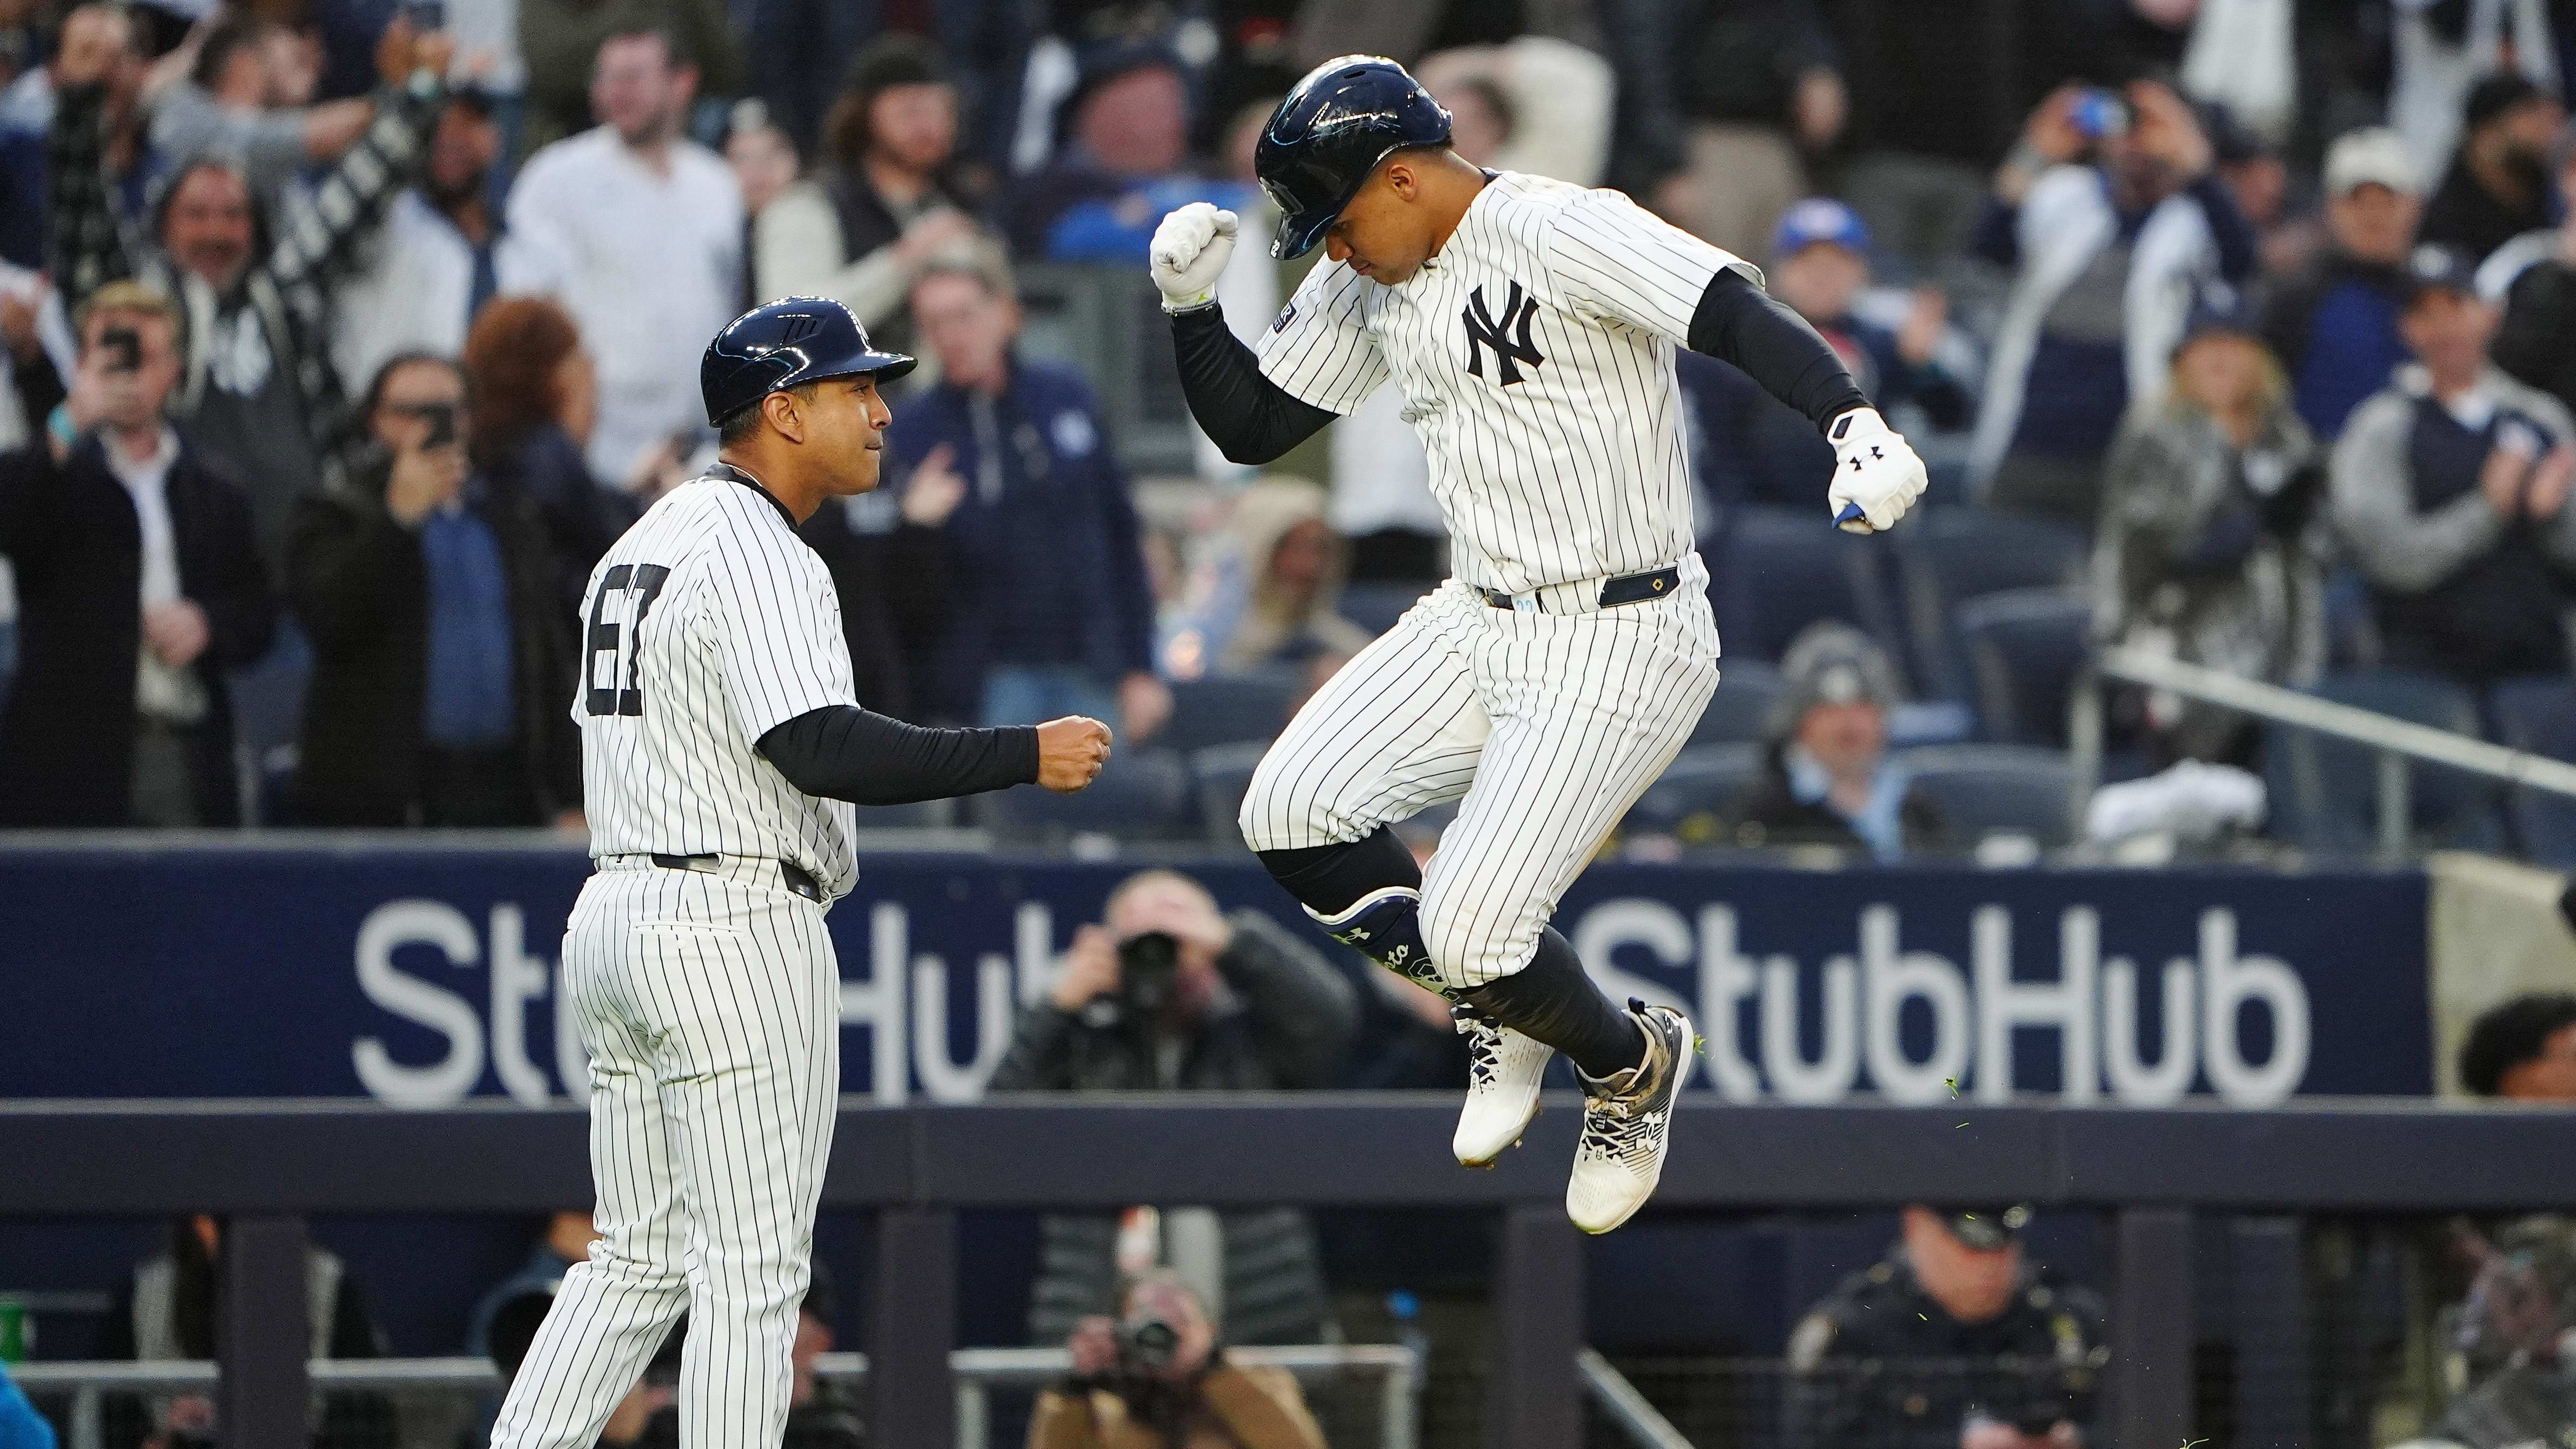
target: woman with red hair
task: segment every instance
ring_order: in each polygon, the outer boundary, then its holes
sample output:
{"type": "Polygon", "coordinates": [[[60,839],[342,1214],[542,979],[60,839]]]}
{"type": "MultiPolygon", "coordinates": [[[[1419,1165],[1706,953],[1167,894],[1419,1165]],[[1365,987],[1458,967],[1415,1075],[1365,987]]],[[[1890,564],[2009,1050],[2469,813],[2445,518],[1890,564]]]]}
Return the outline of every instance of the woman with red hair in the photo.
{"type": "Polygon", "coordinates": [[[524,496],[544,521],[559,572],[559,589],[568,610],[579,611],[591,568],[635,515],[627,501],[597,486],[583,460],[597,402],[595,372],[571,317],[554,302],[533,296],[497,299],[483,310],[467,336],[462,364],[467,381],[473,461],[498,496],[524,496]]]}

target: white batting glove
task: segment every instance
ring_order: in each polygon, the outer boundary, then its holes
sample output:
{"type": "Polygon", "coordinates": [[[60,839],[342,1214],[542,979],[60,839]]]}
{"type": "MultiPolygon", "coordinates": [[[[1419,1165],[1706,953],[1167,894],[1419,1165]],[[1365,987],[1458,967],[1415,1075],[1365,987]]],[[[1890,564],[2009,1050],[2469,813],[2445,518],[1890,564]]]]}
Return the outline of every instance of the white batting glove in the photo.
{"type": "Polygon", "coordinates": [[[1875,408],[1858,408],[1837,417],[1825,432],[1836,452],[1835,478],[1828,491],[1828,504],[1837,526],[1848,532],[1864,534],[1887,529],[1899,520],[1928,486],[1927,468],[1903,437],[1889,428],[1875,408]]]}
{"type": "Polygon", "coordinates": [[[1236,214],[1205,202],[1193,202],[1166,215],[1156,229],[1149,250],[1149,273],[1163,296],[1163,310],[1174,314],[1213,301],[1216,281],[1225,268],[1235,245],[1238,222],[1236,214]]]}

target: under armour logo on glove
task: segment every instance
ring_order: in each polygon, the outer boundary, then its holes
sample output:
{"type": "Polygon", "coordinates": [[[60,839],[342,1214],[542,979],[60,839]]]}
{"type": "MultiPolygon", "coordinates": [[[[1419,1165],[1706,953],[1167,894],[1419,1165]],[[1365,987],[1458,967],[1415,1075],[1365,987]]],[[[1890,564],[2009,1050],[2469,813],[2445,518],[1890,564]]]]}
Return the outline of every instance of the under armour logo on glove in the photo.
{"type": "Polygon", "coordinates": [[[1925,467],[1901,436],[1891,431],[1875,409],[1859,408],[1843,414],[1828,427],[1827,435],[1835,445],[1839,465],[1828,493],[1829,509],[1837,526],[1854,533],[1870,533],[1892,526],[1924,491],[1928,481],[1925,467]]]}

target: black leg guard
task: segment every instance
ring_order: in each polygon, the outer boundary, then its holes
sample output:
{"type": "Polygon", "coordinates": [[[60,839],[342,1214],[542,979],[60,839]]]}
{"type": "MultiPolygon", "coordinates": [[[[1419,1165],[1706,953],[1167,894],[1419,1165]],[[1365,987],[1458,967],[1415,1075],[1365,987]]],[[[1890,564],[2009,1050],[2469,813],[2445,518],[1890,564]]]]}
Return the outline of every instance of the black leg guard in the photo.
{"type": "Polygon", "coordinates": [[[1396,885],[1419,892],[1423,877],[1410,852],[1389,827],[1382,827],[1356,841],[1308,848],[1261,851],[1258,857],[1275,880],[1319,918],[1340,915],[1373,891],[1396,885]]]}
{"type": "Polygon", "coordinates": [[[1566,1054],[1581,1071],[1597,1080],[1635,1066],[1644,1060],[1647,1043],[1635,1020],[1594,986],[1569,942],[1552,926],[1544,929],[1534,958],[1524,969],[1459,994],[1459,999],[1501,1023],[1566,1054]]]}

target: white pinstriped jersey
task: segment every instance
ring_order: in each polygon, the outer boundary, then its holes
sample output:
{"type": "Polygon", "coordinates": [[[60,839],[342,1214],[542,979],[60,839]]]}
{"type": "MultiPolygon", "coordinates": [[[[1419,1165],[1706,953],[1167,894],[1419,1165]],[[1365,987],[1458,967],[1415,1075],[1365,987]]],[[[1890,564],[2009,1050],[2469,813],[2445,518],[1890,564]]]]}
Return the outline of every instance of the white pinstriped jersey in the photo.
{"type": "Polygon", "coordinates": [[[857,703],[838,599],[826,565],[796,533],[783,508],[763,492],[719,472],[678,487],[659,501],[612,546],[592,575],[582,624],[585,665],[571,711],[582,732],[586,807],[595,858],[623,854],[723,854],[792,860],[838,896],[855,883],[854,806],[801,793],[753,747],[770,728],[815,709],[857,703]]]}
{"type": "Polygon", "coordinates": [[[1514,592],[1575,580],[1662,568],[1693,548],[1692,503],[1674,358],[1705,288],[1720,269],[1734,267],[1759,286],[1753,266],[1659,220],[1619,194],[1507,171],[1491,176],[1442,250],[1402,285],[1386,286],[1327,259],[1314,267],[1257,349],[1263,374],[1303,401],[1342,415],[1352,412],[1391,374],[1429,454],[1430,483],[1452,535],[1453,572],[1468,584],[1514,592]]]}

